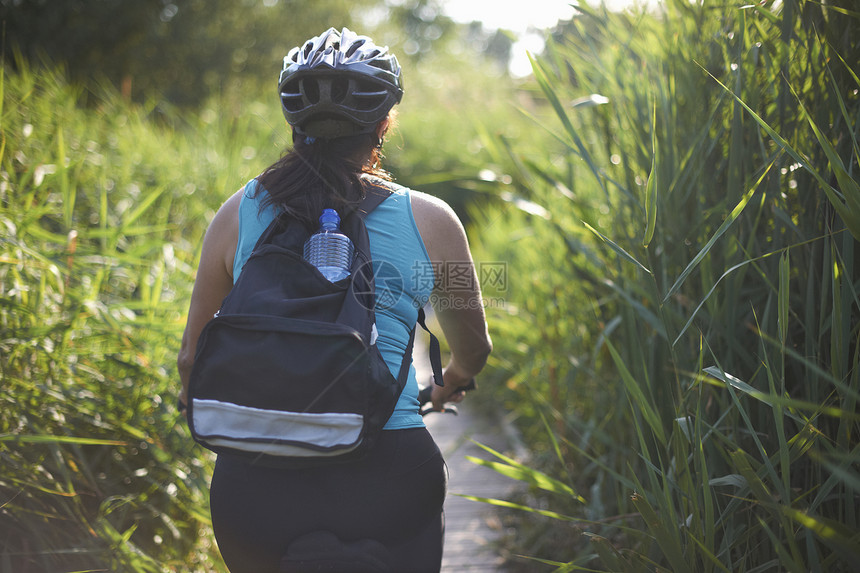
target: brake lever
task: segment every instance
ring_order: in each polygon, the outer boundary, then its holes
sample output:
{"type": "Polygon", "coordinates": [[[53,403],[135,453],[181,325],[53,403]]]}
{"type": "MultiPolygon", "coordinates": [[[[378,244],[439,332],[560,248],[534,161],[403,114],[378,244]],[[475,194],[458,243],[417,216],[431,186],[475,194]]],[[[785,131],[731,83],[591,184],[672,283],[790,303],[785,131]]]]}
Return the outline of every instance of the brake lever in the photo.
{"type": "MultiPolygon", "coordinates": [[[[418,395],[419,407],[419,412],[422,417],[432,412],[447,413],[458,415],[458,408],[454,405],[445,405],[442,410],[436,410],[431,406],[424,406],[432,401],[432,394],[433,386],[432,384],[420,390],[418,395]]],[[[457,391],[471,391],[477,388],[474,377],[465,385],[459,387],[457,391]]]]}

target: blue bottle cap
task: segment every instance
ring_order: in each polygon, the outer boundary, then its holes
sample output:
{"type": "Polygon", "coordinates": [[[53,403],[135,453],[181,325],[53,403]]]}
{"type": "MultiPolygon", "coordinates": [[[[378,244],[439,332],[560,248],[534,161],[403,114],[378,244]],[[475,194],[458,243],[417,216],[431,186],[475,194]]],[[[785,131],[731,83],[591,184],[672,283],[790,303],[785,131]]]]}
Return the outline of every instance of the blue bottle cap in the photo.
{"type": "Polygon", "coordinates": [[[333,209],[324,209],[319,219],[321,226],[326,227],[328,223],[329,225],[332,224],[336,227],[338,226],[341,220],[337,212],[333,209]]]}

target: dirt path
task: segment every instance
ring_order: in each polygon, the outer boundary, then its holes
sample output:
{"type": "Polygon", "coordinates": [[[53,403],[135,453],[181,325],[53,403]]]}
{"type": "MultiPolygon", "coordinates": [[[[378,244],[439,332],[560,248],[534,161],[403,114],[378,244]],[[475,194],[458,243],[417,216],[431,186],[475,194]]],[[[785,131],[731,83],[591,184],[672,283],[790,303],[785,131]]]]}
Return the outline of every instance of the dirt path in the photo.
{"type": "MultiPolygon", "coordinates": [[[[501,521],[494,506],[465,499],[455,494],[505,499],[512,490],[520,484],[489,469],[470,462],[465,456],[471,456],[483,459],[494,459],[492,455],[479,448],[472,440],[509,455],[516,441],[501,421],[489,419],[469,407],[469,401],[480,400],[480,389],[459,406],[459,415],[431,413],[425,417],[425,422],[444,455],[449,471],[448,497],[445,504],[446,528],[442,572],[493,573],[505,571],[503,554],[497,543],[503,534],[501,521]]],[[[426,351],[416,338],[415,361],[419,382],[429,378],[429,366],[424,361],[426,351]]]]}

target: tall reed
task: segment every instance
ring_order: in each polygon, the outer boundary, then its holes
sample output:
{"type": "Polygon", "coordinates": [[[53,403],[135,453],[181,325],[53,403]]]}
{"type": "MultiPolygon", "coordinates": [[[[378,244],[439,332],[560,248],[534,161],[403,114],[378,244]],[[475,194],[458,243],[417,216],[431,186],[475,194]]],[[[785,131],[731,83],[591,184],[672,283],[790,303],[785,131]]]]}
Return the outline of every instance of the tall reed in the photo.
{"type": "Polygon", "coordinates": [[[97,95],[67,84],[62,73],[20,65],[18,73],[0,73],[0,376],[0,572],[95,570],[128,571],[216,571],[220,567],[208,528],[206,481],[210,459],[194,446],[174,405],[179,383],[173,366],[201,236],[214,208],[241,182],[236,175],[259,169],[230,138],[244,139],[250,130],[246,120],[213,117],[210,123],[183,120],[155,103],[132,107],[111,91],[97,95]]]}
{"type": "Polygon", "coordinates": [[[507,307],[491,313],[496,349],[491,376],[505,387],[499,398],[511,404],[536,452],[532,473],[560,471],[571,493],[553,486],[549,511],[543,501],[522,506],[576,525],[580,536],[536,556],[559,570],[790,571],[848,570],[860,553],[858,413],[860,390],[856,242],[860,235],[858,48],[851,35],[860,15],[848,6],[793,0],[738,6],[724,2],[671,0],[655,15],[581,6],[579,16],[556,30],[546,54],[533,62],[545,104],[556,113],[556,122],[544,125],[554,142],[533,151],[502,140],[495,143],[497,166],[513,176],[506,207],[486,207],[477,214],[478,258],[508,261],[507,307]]]}

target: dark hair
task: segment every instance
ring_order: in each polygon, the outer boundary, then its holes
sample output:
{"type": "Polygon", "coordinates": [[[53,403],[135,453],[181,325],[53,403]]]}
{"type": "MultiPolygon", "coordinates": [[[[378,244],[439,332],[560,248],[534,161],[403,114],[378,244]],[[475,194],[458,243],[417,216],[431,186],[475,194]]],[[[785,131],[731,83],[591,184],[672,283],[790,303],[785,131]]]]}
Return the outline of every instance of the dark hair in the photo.
{"type": "Polygon", "coordinates": [[[310,139],[293,131],[293,147],[280,159],[265,170],[256,178],[260,186],[269,194],[261,203],[261,209],[273,205],[283,208],[313,228],[323,208],[342,209],[357,205],[365,195],[360,176],[365,173],[387,180],[391,179],[390,175],[381,168],[381,141],[377,139],[376,133],[367,133],[332,139],[310,139]]]}

